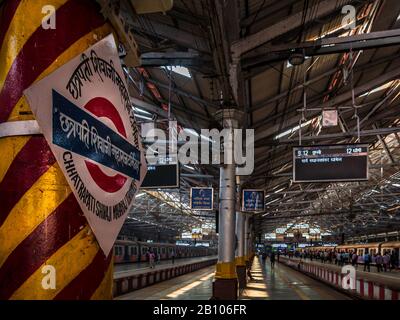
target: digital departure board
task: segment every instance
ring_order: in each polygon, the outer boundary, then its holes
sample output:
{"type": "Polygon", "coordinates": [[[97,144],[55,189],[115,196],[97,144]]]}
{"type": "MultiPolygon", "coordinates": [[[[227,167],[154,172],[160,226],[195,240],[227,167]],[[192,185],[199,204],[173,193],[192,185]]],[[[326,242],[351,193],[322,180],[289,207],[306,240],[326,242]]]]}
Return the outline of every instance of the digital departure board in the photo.
{"type": "Polygon", "coordinates": [[[351,145],[338,145],[302,147],[293,147],[293,182],[324,182],[347,181],[364,181],[368,180],[368,144],[353,144],[351,145]]]}
{"type": "Polygon", "coordinates": [[[156,188],[179,188],[179,164],[164,164],[162,165],[148,165],[148,169],[145,178],[142,183],[141,188],[145,189],[156,188]]]}

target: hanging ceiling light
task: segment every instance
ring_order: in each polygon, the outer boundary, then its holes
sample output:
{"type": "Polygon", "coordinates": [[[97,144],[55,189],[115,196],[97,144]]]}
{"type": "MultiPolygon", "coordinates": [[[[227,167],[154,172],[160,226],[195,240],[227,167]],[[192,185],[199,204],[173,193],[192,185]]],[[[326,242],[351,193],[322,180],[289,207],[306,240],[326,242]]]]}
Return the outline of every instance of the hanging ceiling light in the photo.
{"type": "Polygon", "coordinates": [[[294,52],[290,54],[289,59],[289,63],[294,66],[300,65],[304,63],[305,59],[305,54],[304,50],[295,50],[294,52]]]}

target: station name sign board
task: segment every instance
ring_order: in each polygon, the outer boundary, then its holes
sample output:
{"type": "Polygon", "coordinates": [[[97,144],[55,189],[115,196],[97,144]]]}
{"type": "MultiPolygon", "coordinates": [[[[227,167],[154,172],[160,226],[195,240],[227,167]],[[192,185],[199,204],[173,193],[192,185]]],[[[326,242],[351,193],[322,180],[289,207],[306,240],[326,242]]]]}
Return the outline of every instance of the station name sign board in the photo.
{"type": "Polygon", "coordinates": [[[131,104],[128,89],[114,37],[110,34],[106,37],[49,75],[28,88],[24,93],[47,141],[99,244],[105,255],[108,255],[133,203],[145,175],[147,166],[138,127],[131,104]]]}
{"type": "Polygon", "coordinates": [[[368,168],[368,144],[353,144],[349,145],[333,145],[302,147],[293,147],[293,182],[324,182],[347,181],[365,181],[369,179],[368,168]]]}
{"type": "Polygon", "coordinates": [[[213,210],[213,188],[209,187],[192,187],[190,193],[190,199],[191,209],[196,210],[213,210]]]}
{"type": "Polygon", "coordinates": [[[245,212],[257,212],[264,211],[265,209],[265,194],[264,190],[260,189],[243,189],[242,192],[242,211],[245,212]]]}

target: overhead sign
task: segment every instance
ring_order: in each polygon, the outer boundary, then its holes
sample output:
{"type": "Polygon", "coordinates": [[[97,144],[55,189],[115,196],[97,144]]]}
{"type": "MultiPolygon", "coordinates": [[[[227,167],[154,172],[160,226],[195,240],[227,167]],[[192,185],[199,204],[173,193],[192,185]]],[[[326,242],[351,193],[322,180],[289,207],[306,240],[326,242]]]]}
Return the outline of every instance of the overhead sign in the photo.
{"type": "Polygon", "coordinates": [[[337,126],[338,124],[338,114],[337,110],[323,110],[322,115],[322,123],[323,127],[330,127],[337,126]]]}
{"type": "Polygon", "coordinates": [[[242,211],[245,212],[257,212],[264,211],[265,209],[265,194],[264,190],[260,189],[243,189],[242,192],[242,211]]]}
{"type": "Polygon", "coordinates": [[[44,135],[80,206],[104,253],[108,255],[123,224],[137,192],[146,174],[147,166],[124,75],[119,59],[117,47],[113,35],[105,38],[51,74],[27,89],[24,93],[44,135]]]}
{"type": "Polygon", "coordinates": [[[190,193],[190,199],[191,209],[196,210],[213,210],[213,188],[204,187],[192,187],[190,193]]]}
{"type": "Polygon", "coordinates": [[[167,188],[179,188],[180,183],[179,174],[179,164],[175,163],[175,164],[151,165],[148,166],[148,170],[145,178],[142,184],[141,189],[167,188]]]}
{"type": "Polygon", "coordinates": [[[346,181],[364,181],[368,180],[368,144],[353,144],[351,145],[331,145],[325,146],[293,147],[293,182],[323,182],[346,181]]]}

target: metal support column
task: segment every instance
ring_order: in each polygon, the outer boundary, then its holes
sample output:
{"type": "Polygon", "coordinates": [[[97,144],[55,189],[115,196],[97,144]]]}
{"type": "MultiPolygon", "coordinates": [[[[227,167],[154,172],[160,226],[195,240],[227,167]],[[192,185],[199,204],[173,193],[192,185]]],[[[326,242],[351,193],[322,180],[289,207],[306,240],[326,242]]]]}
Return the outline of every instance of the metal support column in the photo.
{"type": "Polygon", "coordinates": [[[235,262],[236,262],[236,270],[238,278],[239,284],[239,288],[241,289],[245,288],[246,284],[246,270],[245,247],[245,214],[237,210],[236,215],[236,226],[237,246],[235,262]]]}
{"type": "Polygon", "coordinates": [[[226,143],[229,141],[224,140],[224,159],[221,159],[222,163],[220,169],[220,188],[219,221],[218,262],[216,268],[215,280],[213,286],[213,299],[233,300],[237,299],[238,293],[238,286],[235,261],[235,237],[236,215],[236,184],[235,167],[233,153],[233,129],[238,127],[240,119],[242,113],[234,109],[223,109],[216,114],[216,118],[221,121],[224,128],[230,131],[231,143],[226,143]],[[225,163],[225,160],[230,157],[232,163],[225,163]]]}

